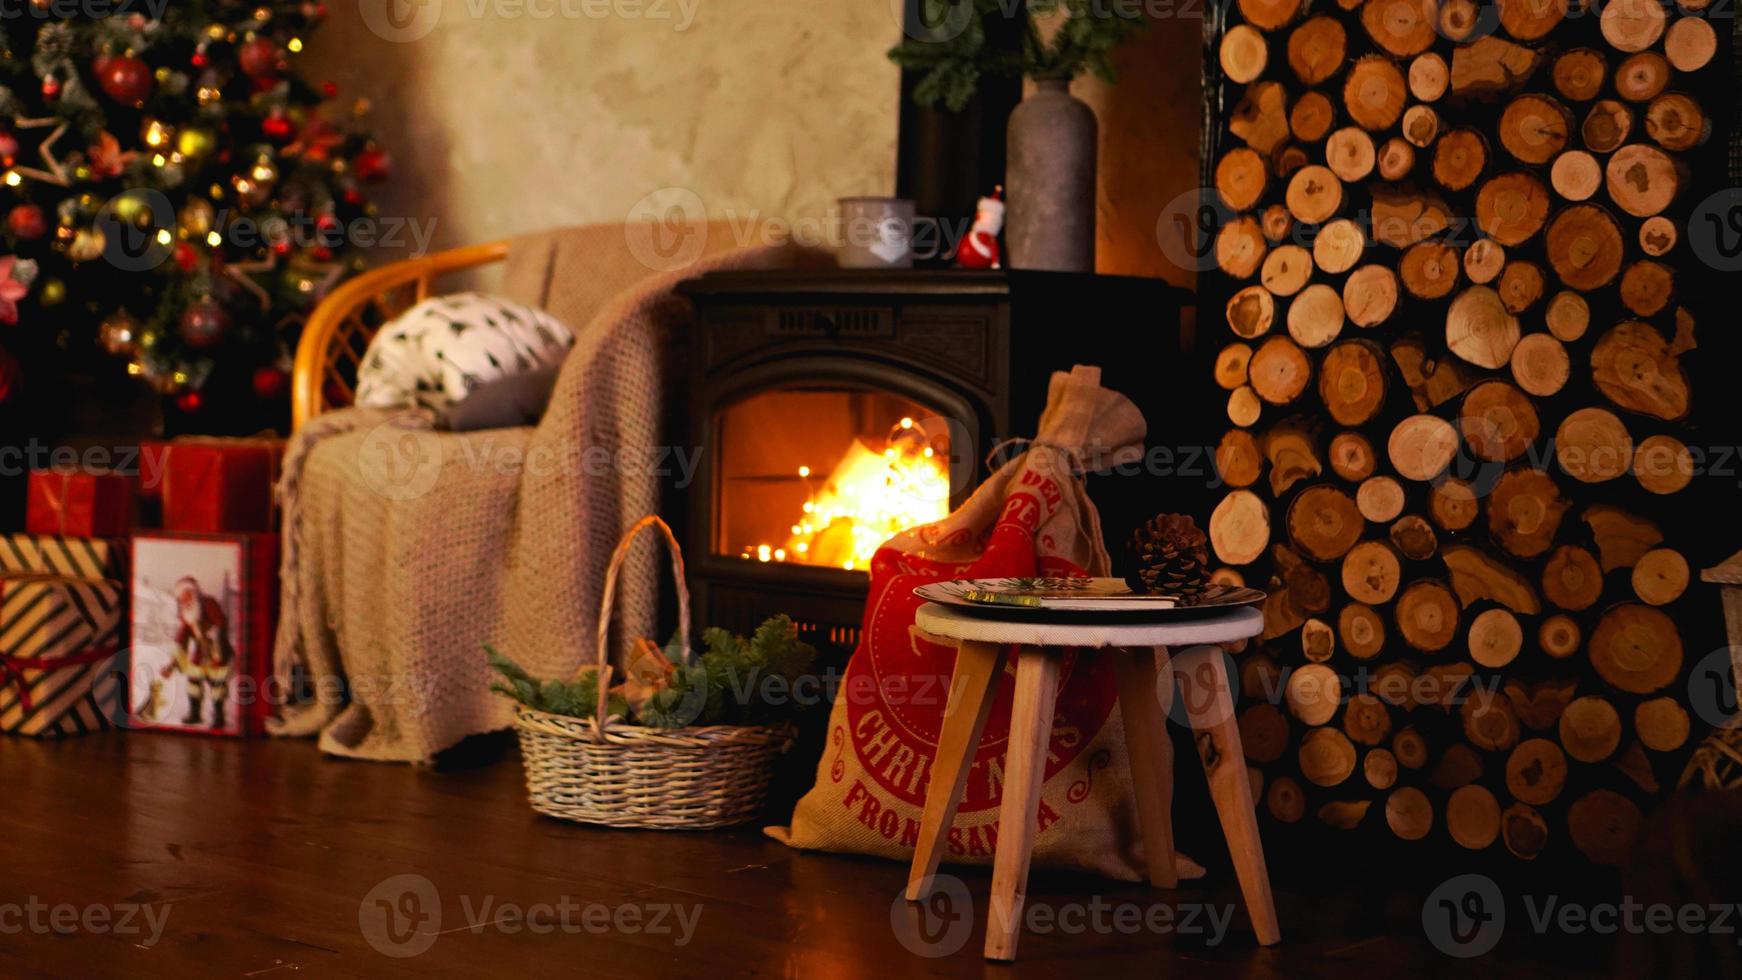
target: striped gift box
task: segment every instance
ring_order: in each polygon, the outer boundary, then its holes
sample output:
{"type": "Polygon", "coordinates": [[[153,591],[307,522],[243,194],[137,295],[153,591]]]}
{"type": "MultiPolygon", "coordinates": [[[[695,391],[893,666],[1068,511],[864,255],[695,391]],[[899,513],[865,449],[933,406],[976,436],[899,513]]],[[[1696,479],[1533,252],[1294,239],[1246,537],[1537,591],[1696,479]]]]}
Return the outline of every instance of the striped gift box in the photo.
{"type": "Polygon", "coordinates": [[[106,728],[122,714],[117,700],[125,689],[123,672],[116,669],[125,620],[124,586],[119,582],[53,575],[0,576],[0,732],[37,736],[73,735],[106,728]]]}
{"type": "Polygon", "coordinates": [[[125,540],[95,539],[13,533],[0,535],[0,575],[55,575],[81,579],[126,581],[129,551],[125,540]]]}

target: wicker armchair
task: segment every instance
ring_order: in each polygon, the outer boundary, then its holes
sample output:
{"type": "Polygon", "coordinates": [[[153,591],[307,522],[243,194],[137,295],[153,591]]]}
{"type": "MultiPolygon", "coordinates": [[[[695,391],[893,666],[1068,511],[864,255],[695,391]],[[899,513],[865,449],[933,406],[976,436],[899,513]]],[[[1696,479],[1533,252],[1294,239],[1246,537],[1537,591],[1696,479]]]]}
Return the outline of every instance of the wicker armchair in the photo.
{"type": "Polygon", "coordinates": [[[295,356],[292,385],[293,428],[298,428],[317,414],[349,403],[355,392],[357,370],[372,338],[381,325],[432,294],[432,285],[438,277],[504,260],[510,244],[505,240],[442,251],[426,256],[395,262],[364,273],[342,284],[316,306],[305,325],[295,356]]]}

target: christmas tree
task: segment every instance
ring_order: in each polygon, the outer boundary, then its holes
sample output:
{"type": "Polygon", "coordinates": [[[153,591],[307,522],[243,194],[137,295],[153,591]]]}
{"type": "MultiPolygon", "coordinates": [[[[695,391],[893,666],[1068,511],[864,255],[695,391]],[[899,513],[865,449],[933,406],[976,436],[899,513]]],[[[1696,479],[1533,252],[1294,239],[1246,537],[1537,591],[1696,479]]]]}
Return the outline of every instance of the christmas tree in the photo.
{"type": "Polygon", "coordinates": [[[311,86],[291,71],[292,63],[327,12],[322,2],[241,3],[230,0],[123,0],[104,4],[30,0],[0,19],[0,211],[5,215],[0,275],[0,403],[39,373],[57,373],[44,359],[74,362],[109,354],[189,416],[221,411],[211,392],[243,392],[267,403],[287,398],[291,354],[307,311],[346,273],[360,267],[346,232],[375,215],[364,188],[388,174],[388,156],[356,127],[366,104],[340,108],[333,85],[311,86]]]}

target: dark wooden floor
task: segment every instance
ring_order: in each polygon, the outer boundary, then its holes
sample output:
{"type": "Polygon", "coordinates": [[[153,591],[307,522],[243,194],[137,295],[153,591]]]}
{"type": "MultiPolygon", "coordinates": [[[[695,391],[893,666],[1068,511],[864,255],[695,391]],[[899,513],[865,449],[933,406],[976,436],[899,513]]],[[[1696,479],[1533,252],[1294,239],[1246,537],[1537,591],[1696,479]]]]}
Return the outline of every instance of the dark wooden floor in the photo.
{"type": "MultiPolygon", "coordinates": [[[[988,966],[978,956],[985,923],[973,913],[970,932],[949,932],[946,916],[924,923],[938,945],[925,947],[907,906],[895,903],[906,869],[893,863],[790,851],[751,830],[679,834],[595,829],[537,817],[527,808],[513,752],[487,764],[442,771],[322,759],[311,744],[114,733],[57,743],[0,738],[0,976],[97,977],[376,977],[1019,976],[1316,977],[1363,980],[1397,976],[1574,976],[1607,960],[1603,939],[1547,948],[1510,935],[1477,964],[1445,957],[1423,938],[1420,895],[1373,888],[1374,875],[1277,884],[1285,943],[1257,949],[1240,909],[1224,942],[1177,934],[1028,934],[1015,967],[988,966]],[[567,898],[571,926],[584,930],[606,925],[596,917],[626,906],[651,919],[661,907],[681,908],[695,928],[687,945],[671,912],[663,935],[642,927],[573,933],[521,931],[507,906],[555,906],[567,898]],[[93,906],[106,916],[133,915],[132,933],[82,924],[93,906]],[[920,957],[908,945],[934,952],[959,945],[949,956],[920,957]],[[163,927],[153,944],[147,910],[163,927]]],[[[1225,871],[1175,893],[1037,871],[1030,902],[1066,905],[1228,904],[1236,895],[1225,871]]],[[[962,870],[965,893],[983,905],[988,873],[962,870]]],[[[1220,844],[1183,840],[1202,851],[1220,844]]]]}

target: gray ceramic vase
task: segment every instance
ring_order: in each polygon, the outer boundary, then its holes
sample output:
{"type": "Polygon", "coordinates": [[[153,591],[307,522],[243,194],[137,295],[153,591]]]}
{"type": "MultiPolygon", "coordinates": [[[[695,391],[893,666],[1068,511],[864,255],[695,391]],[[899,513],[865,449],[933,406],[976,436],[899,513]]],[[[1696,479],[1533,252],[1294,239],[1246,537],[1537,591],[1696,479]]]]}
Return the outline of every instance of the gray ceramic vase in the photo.
{"type": "Polygon", "coordinates": [[[1011,268],[1091,273],[1095,270],[1097,141],[1097,123],[1091,108],[1070,94],[1068,79],[1040,79],[1008,118],[1006,191],[1009,217],[1005,233],[1011,268]]]}

